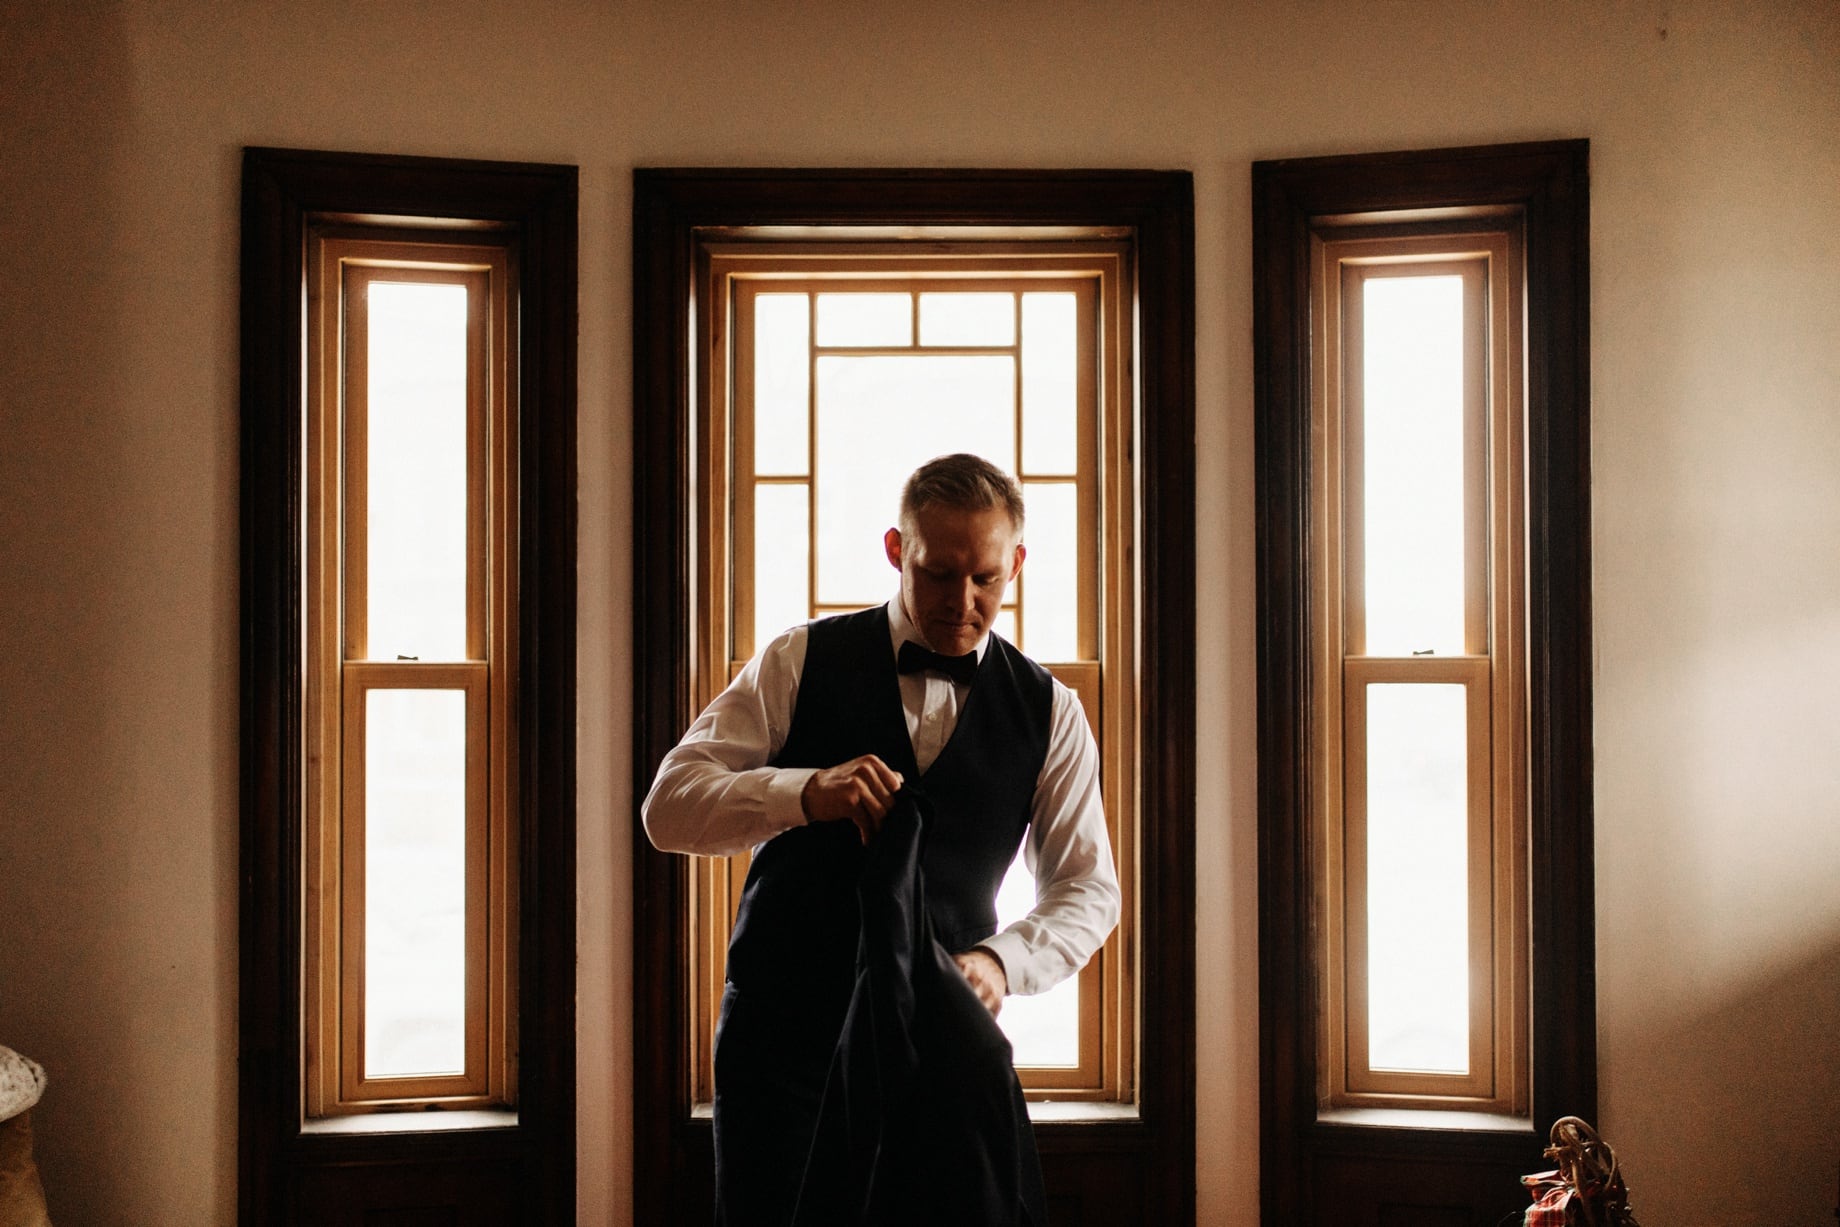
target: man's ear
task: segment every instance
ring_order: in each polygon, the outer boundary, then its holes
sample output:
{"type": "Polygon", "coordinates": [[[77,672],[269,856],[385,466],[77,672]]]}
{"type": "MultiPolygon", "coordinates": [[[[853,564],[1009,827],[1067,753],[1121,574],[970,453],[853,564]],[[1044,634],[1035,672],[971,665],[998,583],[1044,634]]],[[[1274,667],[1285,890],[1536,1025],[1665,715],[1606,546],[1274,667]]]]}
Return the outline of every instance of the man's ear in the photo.
{"type": "Polygon", "coordinates": [[[1013,581],[1021,570],[1026,554],[1026,546],[1019,542],[1015,548],[1012,569],[1008,577],[1009,581],[1013,581]]]}
{"type": "Polygon", "coordinates": [[[898,528],[892,527],[887,530],[884,536],[885,553],[890,565],[900,571],[902,564],[902,537],[898,528]]]}

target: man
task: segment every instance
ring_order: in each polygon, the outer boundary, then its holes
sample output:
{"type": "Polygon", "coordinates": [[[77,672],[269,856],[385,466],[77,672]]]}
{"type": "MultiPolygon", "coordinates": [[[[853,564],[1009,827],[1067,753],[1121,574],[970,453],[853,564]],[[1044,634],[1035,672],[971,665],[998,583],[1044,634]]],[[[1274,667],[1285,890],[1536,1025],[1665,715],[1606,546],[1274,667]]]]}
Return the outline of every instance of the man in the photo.
{"type": "Polygon", "coordinates": [[[718,1223],[784,1226],[795,1205],[826,1076],[854,979],[860,919],[854,891],[864,849],[903,786],[923,791],[934,810],[923,863],[932,926],[977,996],[994,1016],[1008,993],[1042,992],[1081,968],[1116,923],[1119,895],[1100,800],[1098,754],[1077,697],[989,629],[1024,559],[1022,497],[1015,480],[979,457],[959,454],[936,458],[913,473],[903,491],[898,525],[883,536],[887,559],[900,573],[900,591],[886,605],[793,628],[769,644],[704,712],[662,764],[643,810],[648,836],[662,850],[718,855],[755,850],[729,950],[728,977],[717,1034],[715,1126],[718,1223]],[[1028,916],[996,934],[994,894],[1024,834],[1038,898],[1028,916]]]}

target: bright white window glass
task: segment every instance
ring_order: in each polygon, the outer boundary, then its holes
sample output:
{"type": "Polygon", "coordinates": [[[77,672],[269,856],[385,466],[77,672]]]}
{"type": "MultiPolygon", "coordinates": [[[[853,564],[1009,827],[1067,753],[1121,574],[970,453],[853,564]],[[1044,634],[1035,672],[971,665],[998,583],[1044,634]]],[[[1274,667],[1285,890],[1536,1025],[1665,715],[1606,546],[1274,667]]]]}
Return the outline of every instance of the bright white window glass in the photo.
{"type": "Polygon", "coordinates": [[[756,474],[769,476],[803,476],[809,471],[809,348],[810,314],[807,294],[759,294],[754,301],[755,334],[754,445],[756,474]]]}
{"type": "MultiPolygon", "coordinates": [[[[1079,977],[1073,976],[1042,995],[1006,997],[997,1021],[1012,1043],[1015,1064],[1022,1066],[1054,1066],[1077,1067],[1079,1056],[1079,977]]],[[[1035,905],[1035,883],[1020,850],[1008,871],[997,895],[998,931],[1022,917],[1035,905]]]]}
{"type": "Polygon", "coordinates": [[[1463,288],[1459,276],[1370,277],[1363,282],[1363,404],[1366,655],[1406,655],[1417,652],[1460,654],[1465,651],[1464,521],[1463,288]]]}
{"type": "Polygon", "coordinates": [[[1008,346],[1014,344],[1016,328],[1014,295],[1006,292],[926,292],[919,295],[920,345],[925,346],[1008,346]]]}
{"type": "Polygon", "coordinates": [[[379,1078],[462,1073],[465,1062],[466,693],[459,690],[371,689],[367,695],[365,735],[365,1076],[379,1078]]]}
{"type": "Polygon", "coordinates": [[[1022,456],[1024,470],[1031,475],[1067,475],[1077,472],[1077,320],[1075,295],[1064,292],[1034,292],[1022,294],[1022,335],[1023,433],[1022,456]]]}
{"type": "Polygon", "coordinates": [[[809,492],[805,484],[768,484],[755,487],[755,647],[762,647],[787,628],[811,617],[809,598],[809,492]]]}
{"type": "Polygon", "coordinates": [[[1071,661],[1079,658],[1078,633],[1078,556],[1077,486],[1070,482],[1025,482],[1024,491],[1026,512],[1025,539],[1027,554],[1021,579],[1023,650],[1041,661],[1071,661]]]}
{"type": "Polygon", "coordinates": [[[1369,1066],[1378,1070],[1463,1074],[1468,1072],[1469,1016],[1466,692],[1457,684],[1370,683],[1367,687],[1367,784],[1369,1066]]]}
{"type": "Polygon", "coordinates": [[[912,298],[908,293],[835,292],[818,294],[816,307],[817,345],[824,346],[907,346],[912,344],[912,298]]]}
{"type": "Polygon", "coordinates": [[[818,601],[827,605],[866,605],[885,600],[897,582],[884,554],[882,533],[897,522],[900,491],[910,473],[928,460],[948,452],[974,452],[1010,473],[1015,467],[1014,360],[1011,356],[868,356],[820,355],[817,361],[816,558],[818,601]]]}
{"type": "Polygon", "coordinates": [[[1017,627],[1015,610],[1013,606],[1005,606],[1000,608],[998,613],[992,622],[992,632],[1012,643],[1017,643],[1017,627]]]}
{"type": "Polygon", "coordinates": [[[467,501],[467,290],[462,285],[374,282],[369,285],[368,317],[367,590],[368,659],[458,660],[466,658],[467,501]]]}

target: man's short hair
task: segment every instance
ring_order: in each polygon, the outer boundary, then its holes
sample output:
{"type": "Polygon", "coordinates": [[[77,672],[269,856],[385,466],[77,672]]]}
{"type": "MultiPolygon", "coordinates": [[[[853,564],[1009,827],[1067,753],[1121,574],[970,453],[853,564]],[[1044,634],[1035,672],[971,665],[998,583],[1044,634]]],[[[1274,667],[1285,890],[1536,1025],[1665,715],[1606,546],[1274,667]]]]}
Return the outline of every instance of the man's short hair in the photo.
{"type": "Polygon", "coordinates": [[[1019,537],[1024,526],[1025,512],[1021,488],[1012,476],[983,458],[970,453],[955,453],[934,458],[915,470],[904,485],[900,507],[900,527],[904,532],[911,531],[916,516],[924,508],[937,505],[960,510],[977,511],[998,507],[1006,510],[1019,537]]]}

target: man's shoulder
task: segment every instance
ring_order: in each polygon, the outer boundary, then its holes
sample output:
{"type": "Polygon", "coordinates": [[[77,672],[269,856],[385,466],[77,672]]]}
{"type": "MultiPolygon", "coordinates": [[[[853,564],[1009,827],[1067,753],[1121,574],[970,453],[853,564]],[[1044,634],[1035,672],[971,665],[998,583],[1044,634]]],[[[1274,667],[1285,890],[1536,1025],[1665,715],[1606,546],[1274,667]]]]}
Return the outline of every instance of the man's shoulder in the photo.
{"type": "Polygon", "coordinates": [[[807,634],[813,641],[826,640],[838,640],[854,636],[866,636],[879,629],[883,639],[887,637],[887,609],[879,605],[851,612],[827,615],[812,620],[804,625],[807,634]]]}
{"type": "Polygon", "coordinates": [[[853,611],[820,616],[805,624],[809,627],[861,624],[887,623],[887,604],[878,604],[853,611]]]}

